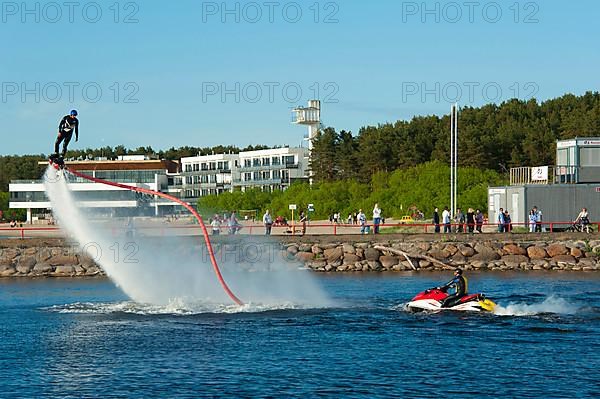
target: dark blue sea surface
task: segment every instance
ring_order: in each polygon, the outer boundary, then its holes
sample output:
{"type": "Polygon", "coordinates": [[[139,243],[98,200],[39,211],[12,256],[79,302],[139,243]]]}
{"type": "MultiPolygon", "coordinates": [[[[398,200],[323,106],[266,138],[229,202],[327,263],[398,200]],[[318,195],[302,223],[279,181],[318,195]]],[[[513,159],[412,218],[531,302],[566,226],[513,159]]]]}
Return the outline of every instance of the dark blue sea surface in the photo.
{"type": "Polygon", "coordinates": [[[416,398],[439,397],[474,398],[597,398],[600,391],[600,275],[562,273],[470,274],[470,291],[482,291],[499,303],[499,314],[433,313],[408,313],[401,306],[419,291],[448,280],[448,274],[427,274],[316,275],[319,283],[334,301],[334,307],[316,309],[249,306],[238,312],[234,306],[211,310],[193,309],[175,305],[163,308],[133,304],[108,280],[0,280],[0,398],[124,398],[277,397],[286,398],[416,398]]]}

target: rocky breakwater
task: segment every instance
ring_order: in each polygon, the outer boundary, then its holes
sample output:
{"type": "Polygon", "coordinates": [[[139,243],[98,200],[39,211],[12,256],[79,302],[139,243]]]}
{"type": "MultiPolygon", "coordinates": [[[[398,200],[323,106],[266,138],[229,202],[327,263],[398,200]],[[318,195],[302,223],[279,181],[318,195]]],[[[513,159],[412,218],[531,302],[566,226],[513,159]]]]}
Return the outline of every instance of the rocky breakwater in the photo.
{"type": "MultiPolygon", "coordinates": [[[[491,238],[468,238],[457,236],[445,241],[431,242],[431,236],[415,236],[391,237],[387,240],[353,236],[341,237],[316,237],[290,238],[282,243],[275,244],[276,249],[286,261],[298,262],[310,269],[319,272],[341,272],[428,271],[445,270],[459,267],[469,270],[515,271],[540,270],[571,271],[600,271],[600,240],[579,239],[563,237],[553,238],[518,238],[507,239],[502,236],[491,238]]],[[[104,272],[92,259],[81,253],[77,246],[58,239],[43,240],[0,240],[0,278],[104,276],[104,272]]],[[[239,267],[249,266],[240,261],[239,267]]]]}
{"type": "Polygon", "coordinates": [[[17,247],[5,248],[0,248],[0,278],[5,277],[64,277],[87,276],[97,276],[104,275],[104,272],[96,265],[92,259],[79,253],[74,253],[71,247],[54,246],[56,247],[33,247],[21,248],[17,247]]]}
{"type": "Polygon", "coordinates": [[[302,243],[286,243],[284,255],[288,258],[295,258],[309,268],[319,272],[342,272],[427,271],[444,270],[459,267],[469,270],[517,271],[524,270],[600,271],[600,240],[592,241],[565,240],[558,242],[547,241],[527,242],[509,242],[487,241],[434,243],[426,242],[406,242],[399,239],[390,241],[316,244],[302,243]]]}

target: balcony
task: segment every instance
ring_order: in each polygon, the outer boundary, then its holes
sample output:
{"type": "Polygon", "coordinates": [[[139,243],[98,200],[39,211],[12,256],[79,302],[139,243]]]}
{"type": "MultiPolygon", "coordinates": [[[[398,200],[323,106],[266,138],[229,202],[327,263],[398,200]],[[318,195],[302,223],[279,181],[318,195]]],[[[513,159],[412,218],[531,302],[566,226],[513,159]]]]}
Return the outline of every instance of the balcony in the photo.
{"type": "Polygon", "coordinates": [[[45,180],[41,180],[31,179],[29,180],[12,180],[11,179],[10,184],[43,184],[45,180]]]}
{"type": "Polygon", "coordinates": [[[540,167],[519,167],[510,169],[510,185],[540,185],[563,184],[575,184],[579,183],[580,168],[573,166],[544,166],[540,167]]]}
{"type": "Polygon", "coordinates": [[[242,172],[248,172],[261,170],[270,169],[271,167],[272,166],[253,165],[251,166],[240,166],[239,169],[242,172]]]}
{"type": "Polygon", "coordinates": [[[202,188],[216,188],[231,187],[231,183],[229,182],[200,182],[202,183],[197,183],[187,184],[180,186],[168,186],[171,188],[195,189],[202,188]]]}
{"type": "Polygon", "coordinates": [[[195,171],[186,171],[181,173],[182,176],[204,175],[213,174],[231,174],[231,170],[230,168],[228,169],[203,169],[195,171]]]}
{"type": "Polygon", "coordinates": [[[287,163],[285,164],[278,164],[262,165],[242,166],[238,167],[240,172],[248,172],[266,170],[271,170],[292,169],[296,169],[300,168],[300,163],[287,163]]]}
{"type": "Polygon", "coordinates": [[[280,179],[272,179],[250,180],[246,180],[236,179],[233,181],[233,185],[238,186],[251,186],[274,185],[278,185],[287,184],[287,179],[283,179],[279,178],[280,179]]]}

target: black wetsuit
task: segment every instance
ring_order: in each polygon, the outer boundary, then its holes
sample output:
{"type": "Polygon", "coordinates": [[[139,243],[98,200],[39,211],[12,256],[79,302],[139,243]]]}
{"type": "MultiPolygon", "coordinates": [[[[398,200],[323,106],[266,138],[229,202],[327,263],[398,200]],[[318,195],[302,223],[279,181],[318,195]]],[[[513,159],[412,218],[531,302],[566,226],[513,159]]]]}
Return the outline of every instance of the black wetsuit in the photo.
{"type": "Polygon", "coordinates": [[[467,280],[461,275],[455,277],[443,286],[440,288],[443,290],[447,290],[451,288],[455,288],[455,292],[447,297],[442,303],[442,307],[451,307],[458,303],[461,298],[466,295],[467,291],[467,280]]]}
{"type": "Polygon", "coordinates": [[[55,143],[55,154],[59,154],[59,148],[62,141],[63,143],[63,150],[61,154],[63,158],[66,154],[68,145],[72,138],[74,132],[77,141],[78,140],[79,130],[79,123],[78,118],[70,115],[66,115],[61,121],[59,125],[59,135],[55,143]]]}

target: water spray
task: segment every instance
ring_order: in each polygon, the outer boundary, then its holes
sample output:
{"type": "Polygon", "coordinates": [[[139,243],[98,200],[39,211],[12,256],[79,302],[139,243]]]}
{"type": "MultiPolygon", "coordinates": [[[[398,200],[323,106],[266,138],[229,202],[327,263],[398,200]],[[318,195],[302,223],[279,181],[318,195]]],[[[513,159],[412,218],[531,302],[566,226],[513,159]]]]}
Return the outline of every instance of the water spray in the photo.
{"type": "Polygon", "coordinates": [[[218,279],[225,292],[236,304],[240,306],[244,304],[230,289],[224,279],[217,263],[209,237],[207,229],[201,217],[195,209],[187,203],[175,197],[165,193],[144,188],[131,186],[101,179],[73,170],[69,169],[65,167],[64,170],[73,175],[92,182],[120,188],[145,194],[154,195],[170,200],[181,205],[191,212],[193,216],[197,219],[201,228],[213,268],[218,279]]]}

